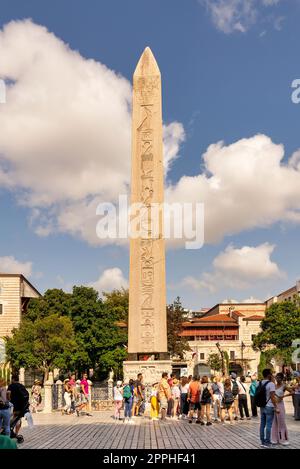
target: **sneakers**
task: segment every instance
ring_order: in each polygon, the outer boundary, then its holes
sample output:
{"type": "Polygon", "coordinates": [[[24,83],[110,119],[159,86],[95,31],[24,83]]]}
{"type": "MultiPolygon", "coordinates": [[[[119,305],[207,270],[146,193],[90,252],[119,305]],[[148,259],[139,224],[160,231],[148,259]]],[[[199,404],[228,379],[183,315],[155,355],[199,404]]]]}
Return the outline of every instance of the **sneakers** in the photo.
{"type": "Polygon", "coordinates": [[[290,442],[288,441],[284,441],[284,442],[280,444],[284,446],[289,446],[290,444],[290,442]]]}
{"type": "MultiPolygon", "coordinates": [[[[193,423],[193,420],[191,419],[187,422],[191,424],[193,423]]],[[[196,421],[196,423],[197,423],[197,422],[196,421]]]]}

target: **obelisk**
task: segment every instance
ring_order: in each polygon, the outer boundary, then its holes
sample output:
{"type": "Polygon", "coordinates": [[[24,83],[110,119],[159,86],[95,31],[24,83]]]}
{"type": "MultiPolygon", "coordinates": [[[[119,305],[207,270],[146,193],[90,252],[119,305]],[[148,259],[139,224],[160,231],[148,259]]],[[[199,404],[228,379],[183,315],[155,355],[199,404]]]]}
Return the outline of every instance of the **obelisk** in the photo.
{"type": "Polygon", "coordinates": [[[163,210],[157,211],[153,210],[153,206],[162,207],[164,200],[164,178],[163,155],[161,77],[159,68],[151,50],[147,47],[140,58],[133,76],[132,133],[131,205],[136,204],[140,205],[141,224],[145,229],[141,236],[130,238],[130,272],[129,301],[128,346],[128,361],[124,363],[124,373],[133,376],[139,370],[148,376],[147,366],[151,368],[151,380],[156,374],[158,378],[162,370],[169,371],[171,363],[167,353],[166,287],[165,268],[165,243],[163,233],[163,210]],[[145,362],[144,359],[150,357],[155,359],[145,362]],[[158,217],[157,221],[151,220],[154,216],[158,217]]]}

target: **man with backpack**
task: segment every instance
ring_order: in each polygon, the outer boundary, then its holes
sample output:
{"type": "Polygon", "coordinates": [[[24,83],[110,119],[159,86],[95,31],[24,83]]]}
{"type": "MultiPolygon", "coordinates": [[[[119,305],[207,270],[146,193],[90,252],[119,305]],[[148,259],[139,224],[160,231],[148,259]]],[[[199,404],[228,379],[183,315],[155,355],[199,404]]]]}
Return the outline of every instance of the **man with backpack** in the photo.
{"type": "Polygon", "coordinates": [[[237,377],[236,373],[231,373],[230,375],[232,392],[234,399],[233,403],[233,407],[234,415],[235,415],[234,420],[238,420],[239,416],[239,401],[238,397],[239,391],[239,386],[237,381],[237,377]]]}
{"type": "Polygon", "coordinates": [[[20,418],[14,430],[17,436],[21,427],[21,418],[28,412],[29,408],[29,394],[24,385],[19,382],[19,378],[17,373],[12,376],[11,384],[9,385],[7,390],[10,394],[10,401],[13,405],[13,418],[21,417],[20,418]]]}
{"type": "Polygon", "coordinates": [[[264,379],[258,384],[255,395],[255,405],[260,408],[260,433],[261,447],[266,448],[272,448],[271,439],[271,431],[275,413],[281,413],[277,407],[277,403],[275,395],[276,389],[273,379],[272,373],[271,369],[264,369],[262,374],[264,379]]]}

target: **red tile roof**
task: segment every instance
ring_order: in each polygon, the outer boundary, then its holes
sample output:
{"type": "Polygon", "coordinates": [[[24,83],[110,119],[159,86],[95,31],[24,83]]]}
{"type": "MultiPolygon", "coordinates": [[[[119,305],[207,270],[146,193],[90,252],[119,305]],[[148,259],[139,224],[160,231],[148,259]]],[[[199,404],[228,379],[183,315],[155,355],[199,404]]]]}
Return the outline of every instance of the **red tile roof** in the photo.
{"type": "Polygon", "coordinates": [[[254,321],[260,321],[264,319],[264,316],[254,315],[253,316],[247,317],[244,318],[243,321],[253,320],[254,321]]]}

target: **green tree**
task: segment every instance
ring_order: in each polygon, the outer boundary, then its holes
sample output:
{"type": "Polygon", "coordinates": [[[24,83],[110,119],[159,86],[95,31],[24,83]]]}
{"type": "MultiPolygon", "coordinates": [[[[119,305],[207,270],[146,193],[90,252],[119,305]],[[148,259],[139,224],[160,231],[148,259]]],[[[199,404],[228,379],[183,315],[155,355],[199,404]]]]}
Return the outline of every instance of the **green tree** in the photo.
{"type": "Polygon", "coordinates": [[[293,350],[292,345],[293,340],[300,337],[300,309],[299,302],[293,302],[288,301],[280,303],[276,303],[267,309],[265,317],[261,323],[261,331],[254,337],[253,344],[253,349],[262,351],[266,353],[265,358],[268,362],[274,357],[281,360],[284,365],[291,365],[292,363],[291,359],[293,350]]]}
{"type": "Polygon", "coordinates": [[[128,313],[128,291],[123,289],[104,294],[104,300],[100,298],[98,292],[92,288],[83,286],[74,286],[71,294],[58,289],[47,290],[43,297],[30,302],[25,318],[32,321],[47,317],[48,315],[55,314],[62,317],[68,317],[71,321],[74,329],[77,346],[73,356],[73,367],[79,372],[92,368],[98,371],[102,378],[112,367],[117,374],[121,364],[126,357],[127,330],[118,327],[118,321],[127,319],[128,313]]]}
{"type": "Polygon", "coordinates": [[[183,359],[184,357],[184,353],[191,350],[187,339],[179,335],[183,330],[184,315],[185,313],[183,308],[179,297],[177,297],[175,301],[171,304],[167,306],[167,327],[168,347],[168,351],[172,357],[173,356],[183,359]]]}
{"type": "Polygon", "coordinates": [[[212,353],[214,354],[210,354],[208,358],[207,363],[212,370],[217,371],[217,372],[222,371],[222,360],[219,354],[217,353],[212,353]]]}
{"type": "Polygon", "coordinates": [[[70,319],[66,317],[62,317],[52,313],[50,316],[40,318],[35,321],[24,319],[18,329],[14,329],[12,336],[6,338],[6,346],[7,360],[11,363],[13,368],[19,369],[20,367],[31,368],[36,368],[43,371],[45,379],[47,379],[49,371],[55,368],[59,368],[72,366],[77,345],[76,344],[74,331],[72,323],[70,319]]]}

